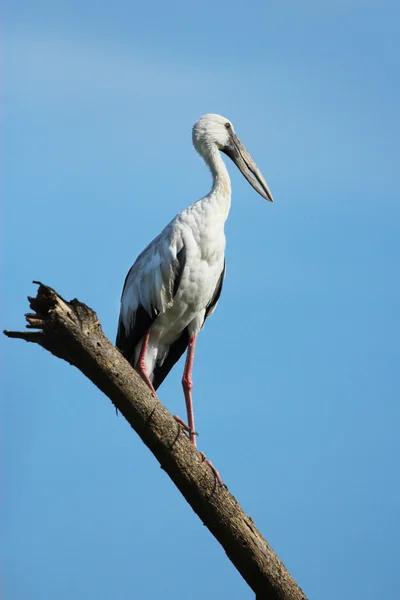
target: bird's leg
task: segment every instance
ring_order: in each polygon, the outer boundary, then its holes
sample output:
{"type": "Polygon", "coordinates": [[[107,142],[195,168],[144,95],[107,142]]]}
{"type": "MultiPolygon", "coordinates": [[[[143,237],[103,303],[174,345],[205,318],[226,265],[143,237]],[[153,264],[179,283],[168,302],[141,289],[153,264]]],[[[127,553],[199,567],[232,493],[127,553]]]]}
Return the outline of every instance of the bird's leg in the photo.
{"type": "Polygon", "coordinates": [[[153,393],[156,394],[155,390],[150,380],[147,372],[147,368],[145,360],[146,353],[150,334],[149,331],[144,337],[138,360],[136,367],[136,370],[153,393]]]}
{"type": "MultiPolygon", "coordinates": [[[[198,435],[195,430],[193,405],[191,392],[193,387],[192,374],[196,339],[196,335],[189,339],[188,349],[182,381],[185,396],[188,421],[188,426],[178,417],[174,417],[177,421],[189,434],[190,439],[196,448],[196,435],[198,435]]],[[[219,473],[212,463],[208,460],[203,452],[199,452],[202,458],[211,468],[219,484],[223,485],[223,483],[219,473]]]]}
{"type": "Polygon", "coordinates": [[[195,429],[192,396],[192,390],[193,386],[192,375],[194,357],[196,338],[196,336],[192,336],[189,341],[188,348],[182,382],[185,397],[187,413],[189,436],[192,442],[196,447],[196,434],[195,429]]]}

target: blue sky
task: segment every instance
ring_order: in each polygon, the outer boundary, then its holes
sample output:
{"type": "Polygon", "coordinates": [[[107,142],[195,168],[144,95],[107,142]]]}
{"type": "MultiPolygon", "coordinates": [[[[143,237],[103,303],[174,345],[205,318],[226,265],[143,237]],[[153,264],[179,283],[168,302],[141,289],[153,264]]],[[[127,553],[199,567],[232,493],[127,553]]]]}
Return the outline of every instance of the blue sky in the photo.
{"type": "MultiPolygon", "coordinates": [[[[77,297],[96,309],[106,334],[114,340],[122,284],[133,259],[178,211],[207,193],[211,178],[191,147],[191,125],[202,114],[214,111],[230,118],[267,179],[276,202],[270,206],[256,194],[230,163],[234,200],[227,226],[227,276],[219,307],[199,338],[195,366],[194,402],[200,447],[219,469],[226,483],[311,599],[398,597],[397,557],[399,544],[398,509],[400,505],[399,263],[400,10],[395,2],[253,2],[153,3],[25,0],[3,7],[4,77],[2,183],[3,328],[22,328],[33,278],[55,287],[66,298],[77,297]]],[[[80,373],[39,348],[2,338],[3,508],[3,597],[12,600],[90,598],[253,598],[252,593],[147,450],[103,395],[80,373]]],[[[184,416],[180,362],[160,389],[160,398],[171,411],[184,416]]]]}

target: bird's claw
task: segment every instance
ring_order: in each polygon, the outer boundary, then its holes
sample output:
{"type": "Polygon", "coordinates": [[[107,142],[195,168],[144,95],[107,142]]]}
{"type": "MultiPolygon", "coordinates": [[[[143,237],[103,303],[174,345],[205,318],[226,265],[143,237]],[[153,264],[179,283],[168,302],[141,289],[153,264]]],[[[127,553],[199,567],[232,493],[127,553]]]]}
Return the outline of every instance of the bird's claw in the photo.
{"type": "Polygon", "coordinates": [[[173,417],[181,427],[184,431],[188,432],[191,436],[198,436],[199,434],[195,431],[190,428],[181,418],[176,415],[173,415],[173,417]]]}
{"type": "MultiPolygon", "coordinates": [[[[174,414],[173,417],[183,430],[189,433],[191,441],[192,441],[196,447],[194,436],[198,436],[198,433],[190,428],[181,418],[174,414]]],[[[205,452],[200,452],[200,456],[202,457],[203,462],[205,462],[209,465],[213,472],[219,484],[224,485],[218,471],[214,466],[211,461],[206,458],[205,452]]]]}
{"type": "Polygon", "coordinates": [[[222,480],[218,471],[214,466],[211,461],[207,459],[205,454],[203,453],[205,452],[200,452],[203,462],[205,462],[209,465],[213,472],[219,484],[222,486],[223,484],[222,480]]]}

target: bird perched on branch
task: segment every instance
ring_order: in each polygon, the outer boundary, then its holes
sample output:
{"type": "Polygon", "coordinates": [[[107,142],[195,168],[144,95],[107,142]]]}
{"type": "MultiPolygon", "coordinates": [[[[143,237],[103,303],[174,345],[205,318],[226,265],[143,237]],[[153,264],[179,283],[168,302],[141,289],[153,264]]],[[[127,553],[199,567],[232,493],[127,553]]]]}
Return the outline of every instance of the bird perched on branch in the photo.
{"type": "Polygon", "coordinates": [[[274,202],[267,184],[255,163],[237,136],[231,121],[213,113],[200,118],[194,125],[192,134],[194,147],[212,172],[213,184],[210,193],[178,214],[138,257],[126,277],[121,299],[121,306],[116,344],[124,356],[138,372],[153,392],[158,388],[173,366],[187,349],[187,353],[182,382],[186,403],[188,424],[175,417],[182,427],[188,431],[190,439],[196,445],[196,437],[192,398],[192,373],[196,339],[206,320],[214,312],[220,296],[225,274],[225,241],[224,226],[231,206],[231,181],[220,152],[229,157],[256,191],[265,199],[274,202]]]}

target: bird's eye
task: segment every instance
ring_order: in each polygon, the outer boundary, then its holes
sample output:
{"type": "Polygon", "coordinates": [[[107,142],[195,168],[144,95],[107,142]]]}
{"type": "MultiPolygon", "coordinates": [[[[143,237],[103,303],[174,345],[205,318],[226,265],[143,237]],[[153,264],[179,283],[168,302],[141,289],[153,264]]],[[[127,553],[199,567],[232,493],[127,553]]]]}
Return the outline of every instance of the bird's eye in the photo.
{"type": "Polygon", "coordinates": [[[231,123],[227,122],[225,124],[226,129],[230,129],[231,127],[231,123]]]}

